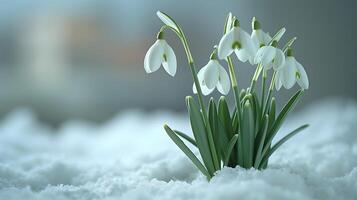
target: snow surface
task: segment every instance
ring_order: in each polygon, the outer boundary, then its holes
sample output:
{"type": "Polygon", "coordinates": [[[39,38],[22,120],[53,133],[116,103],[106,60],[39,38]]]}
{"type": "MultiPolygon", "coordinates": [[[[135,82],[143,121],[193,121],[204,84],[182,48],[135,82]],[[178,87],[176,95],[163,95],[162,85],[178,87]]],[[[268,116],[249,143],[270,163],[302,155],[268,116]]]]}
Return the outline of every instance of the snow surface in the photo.
{"type": "Polygon", "coordinates": [[[30,110],[20,109],[8,115],[0,124],[0,199],[49,199],[54,200],[61,199],[122,199],[126,200],[177,199],[266,199],[295,199],[299,200],[318,199],[330,200],[343,199],[357,199],[357,104],[352,101],[342,100],[329,100],[312,105],[304,110],[291,116],[280,132],[278,138],[299,125],[309,122],[311,126],[285,144],[273,155],[268,169],[263,171],[226,168],[221,171],[209,182],[199,173],[163,131],[162,125],[166,123],[179,130],[189,132],[188,120],[185,114],[180,115],[168,112],[145,113],[140,111],[128,111],[104,124],[98,125],[76,120],[63,124],[58,130],[54,130],[37,120],[30,110]]]}

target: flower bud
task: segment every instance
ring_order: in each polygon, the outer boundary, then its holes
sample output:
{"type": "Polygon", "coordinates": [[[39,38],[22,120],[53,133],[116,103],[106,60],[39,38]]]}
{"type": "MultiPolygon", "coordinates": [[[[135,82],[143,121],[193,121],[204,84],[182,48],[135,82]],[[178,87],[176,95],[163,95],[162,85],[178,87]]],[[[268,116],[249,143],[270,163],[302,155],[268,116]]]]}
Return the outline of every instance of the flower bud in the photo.
{"type": "Polygon", "coordinates": [[[164,32],[163,31],[159,31],[157,35],[157,39],[164,39],[164,32]]]}
{"type": "Polygon", "coordinates": [[[290,47],[287,51],[287,55],[288,57],[293,56],[293,52],[291,48],[290,47]]]}
{"type": "Polygon", "coordinates": [[[255,17],[253,17],[252,22],[252,30],[257,30],[261,29],[261,25],[260,25],[259,21],[257,21],[255,17]]]}
{"type": "Polygon", "coordinates": [[[240,25],[240,23],[238,19],[234,19],[233,24],[234,27],[239,27],[240,25]]]}

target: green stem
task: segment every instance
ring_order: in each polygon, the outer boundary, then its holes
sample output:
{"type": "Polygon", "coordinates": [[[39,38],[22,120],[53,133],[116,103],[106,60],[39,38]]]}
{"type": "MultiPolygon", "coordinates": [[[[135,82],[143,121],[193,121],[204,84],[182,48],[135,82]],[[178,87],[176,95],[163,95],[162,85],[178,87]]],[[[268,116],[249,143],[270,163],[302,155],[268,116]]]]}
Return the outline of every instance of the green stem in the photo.
{"type": "Polygon", "coordinates": [[[233,64],[231,57],[227,57],[228,67],[229,65],[229,71],[232,87],[235,99],[237,109],[238,113],[238,116],[237,114],[239,124],[240,124],[241,114],[242,114],[241,110],[240,95],[238,88],[238,86],[235,72],[233,64]]]}
{"type": "Polygon", "coordinates": [[[268,92],[268,96],[266,100],[266,102],[264,108],[264,109],[263,115],[264,117],[267,112],[269,108],[269,102],[271,101],[272,95],[274,88],[275,85],[276,71],[274,71],[270,84],[269,90],[268,92]]]}
{"type": "MultiPolygon", "coordinates": [[[[263,70],[262,82],[261,97],[261,104],[263,112],[264,110],[264,106],[265,94],[266,90],[265,92],[266,87],[267,71],[265,70],[263,70]]],[[[262,120],[264,116],[265,115],[262,115],[262,120]]]]}
{"type": "Polygon", "coordinates": [[[263,67],[261,66],[263,65],[259,64],[256,69],[252,79],[251,84],[249,88],[249,92],[252,93],[254,92],[256,83],[258,79],[263,67]]]}
{"type": "Polygon", "coordinates": [[[212,131],[210,127],[209,121],[207,115],[207,113],[203,99],[203,96],[200,84],[197,75],[196,69],[189,47],[187,40],[181,28],[179,28],[179,33],[176,31],[174,31],[178,36],[180,38],[186,53],[188,61],[190,68],[197,92],[197,97],[198,95],[199,102],[206,127],[207,130],[208,140],[210,147],[214,165],[216,170],[219,170],[221,167],[220,162],[218,159],[217,152],[214,144],[212,131]]]}

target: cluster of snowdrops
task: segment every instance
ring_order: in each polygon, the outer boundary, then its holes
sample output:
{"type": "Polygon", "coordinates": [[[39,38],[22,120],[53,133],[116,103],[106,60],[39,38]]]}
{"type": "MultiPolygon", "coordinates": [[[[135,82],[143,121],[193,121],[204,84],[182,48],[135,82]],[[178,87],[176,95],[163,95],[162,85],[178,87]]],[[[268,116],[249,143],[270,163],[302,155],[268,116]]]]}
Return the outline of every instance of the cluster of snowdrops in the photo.
{"type": "Polygon", "coordinates": [[[241,27],[238,19],[229,12],[224,27],[223,36],[219,42],[214,48],[207,64],[197,72],[187,39],[181,27],[167,14],[158,11],[157,14],[164,24],[157,34],[157,41],[149,48],[144,60],[144,68],[148,74],[157,71],[162,65],[166,72],[172,76],[176,75],[177,63],[175,54],[164,38],[165,31],[171,30],[178,36],[182,43],[186,53],[189,67],[193,78],[193,92],[197,95],[198,105],[192,96],[186,96],[186,103],[189,114],[193,137],[180,131],[171,129],[167,124],[163,126],[168,135],[202,173],[209,179],[224,166],[263,169],[267,167],[269,158],[284,142],[308,126],[307,124],[301,126],[289,133],[279,141],[272,144],[274,138],[285,119],[303,93],[309,86],[308,77],[303,67],[294,57],[291,47],[296,38],[289,40],[281,49],[278,42],[285,32],[285,28],[281,29],[272,37],[261,29],[261,25],[254,17],[252,21],[252,31],[250,35],[241,27]],[[239,61],[256,65],[256,69],[251,81],[250,86],[246,89],[239,89],[233,59],[233,52],[239,61]],[[276,104],[274,94],[274,89],[279,90],[283,87],[290,90],[296,82],[301,88],[292,96],[279,113],[276,110],[276,104]],[[221,96],[218,101],[211,97],[207,106],[202,95],[208,95],[216,89],[223,95],[227,95],[232,88],[234,96],[234,110],[229,110],[225,96],[221,96]],[[256,84],[261,76],[261,91],[256,91],[256,84]],[[201,157],[197,157],[190,148],[197,148],[201,157]],[[227,64],[229,72],[220,64],[223,60],[227,64]],[[268,80],[268,74],[273,75],[268,80]],[[269,87],[267,83],[270,79],[269,87]]]}

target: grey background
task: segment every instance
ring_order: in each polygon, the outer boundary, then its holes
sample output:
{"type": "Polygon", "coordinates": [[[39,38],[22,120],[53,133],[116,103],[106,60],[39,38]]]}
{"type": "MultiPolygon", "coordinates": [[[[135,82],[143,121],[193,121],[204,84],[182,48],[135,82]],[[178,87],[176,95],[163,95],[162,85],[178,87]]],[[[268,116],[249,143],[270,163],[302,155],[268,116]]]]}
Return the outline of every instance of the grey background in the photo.
{"type": "MultiPolygon", "coordinates": [[[[57,124],[72,118],[80,118],[100,122],[108,119],[118,112],[128,109],[142,109],[147,110],[166,109],[180,111],[185,110],[184,97],[192,94],[192,82],[183,49],[177,38],[172,34],[168,34],[168,42],[175,50],[178,60],[178,73],[173,79],[162,70],[149,75],[144,72],[143,61],[146,51],[155,40],[155,35],[162,24],[155,14],[157,10],[164,11],[173,17],[183,28],[188,38],[192,53],[198,67],[205,65],[213,46],[219,42],[222,34],[222,29],[226,15],[230,11],[239,18],[242,27],[250,32],[251,17],[256,16],[261,23],[264,30],[273,34],[284,25],[287,30],[282,43],[295,36],[299,38],[294,45],[295,56],[304,65],[310,80],[310,87],[300,104],[299,109],[312,102],[331,97],[356,99],[357,71],[355,63],[357,46],[356,9],[357,5],[356,1],[311,1],[307,0],[293,1],[280,0],[262,1],[244,1],[240,0],[220,1],[191,1],[187,0],[173,1],[156,0],[120,1],[109,0],[99,1],[49,1],[23,0],[13,1],[7,0],[2,2],[0,9],[0,111],[2,116],[17,107],[29,107],[37,113],[41,119],[53,124],[57,124]],[[36,16],[43,18],[54,13],[69,22],[84,18],[94,24],[102,32],[100,37],[91,34],[92,28],[80,33],[80,40],[86,37],[93,38],[80,44],[80,48],[70,42],[66,50],[66,63],[60,75],[55,72],[40,71],[41,82],[31,76],[31,69],[21,55],[22,49],[22,38],[26,38],[28,27],[32,28],[31,17],[36,16]]],[[[241,63],[236,63],[239,85],[247,88],[255,68],[241,63]]],[[[283,90],[278,94],[280,102],[286,100],[298,87],[288,91],[283,90]]],[[[214,96],[219,96],[216,91],[214,96]]]]}

